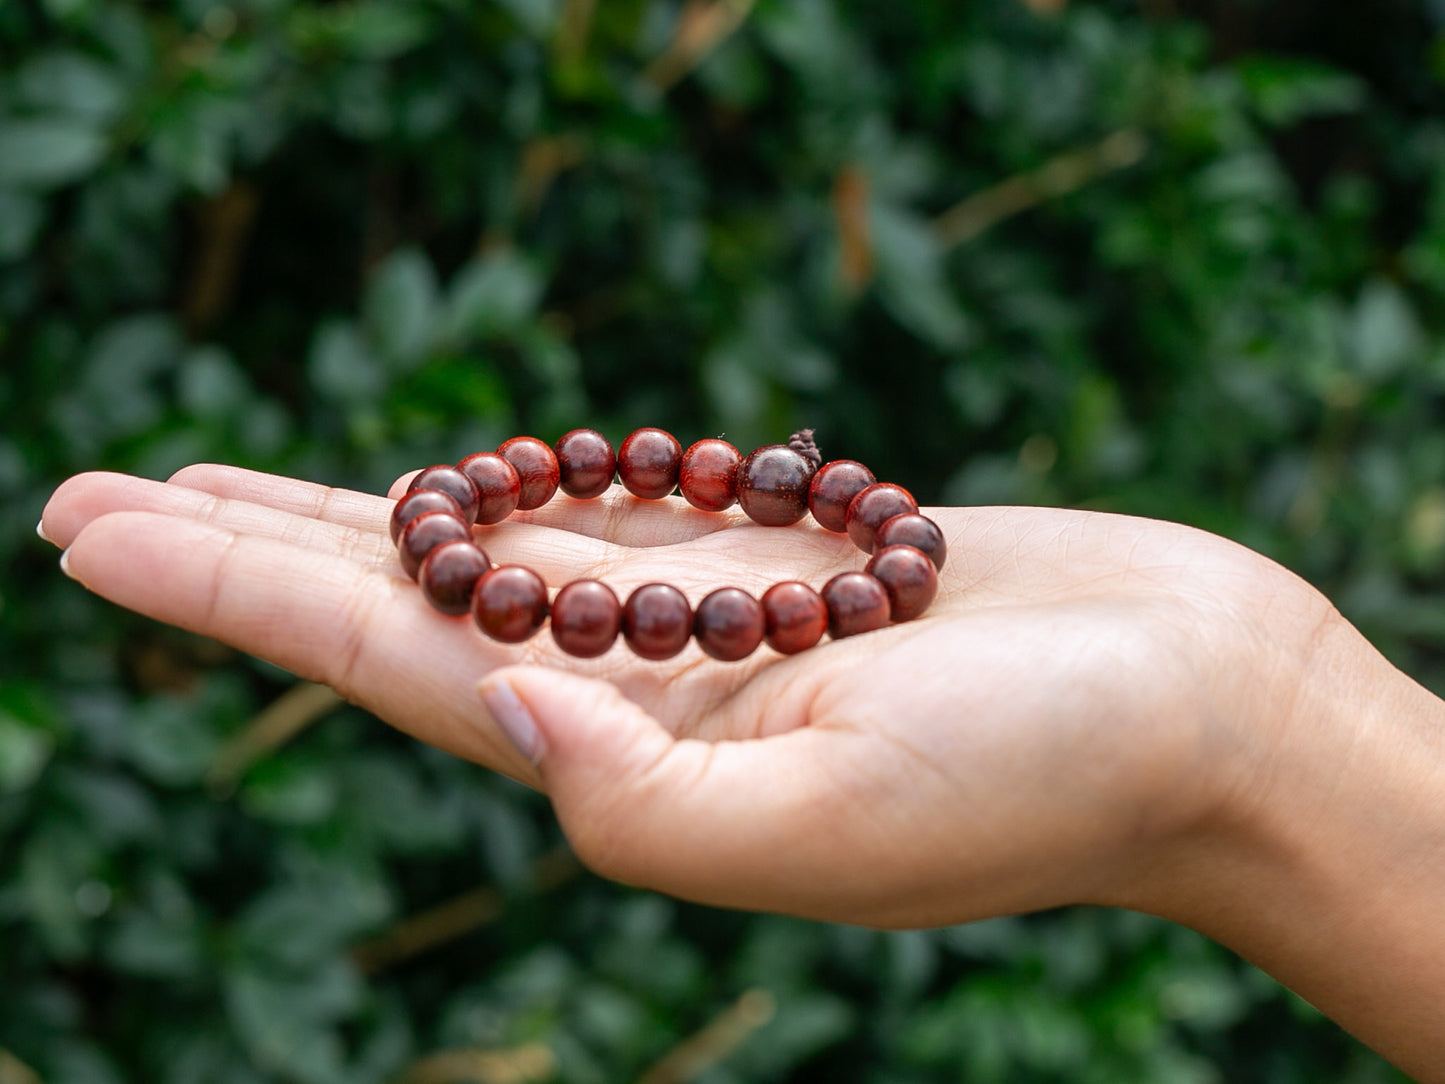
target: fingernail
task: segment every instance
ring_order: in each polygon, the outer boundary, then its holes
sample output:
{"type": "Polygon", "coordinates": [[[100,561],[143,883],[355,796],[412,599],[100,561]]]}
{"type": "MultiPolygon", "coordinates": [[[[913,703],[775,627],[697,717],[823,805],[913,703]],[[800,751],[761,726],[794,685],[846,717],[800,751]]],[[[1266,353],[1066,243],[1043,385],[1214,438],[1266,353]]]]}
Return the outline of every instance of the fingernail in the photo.
{"type": "Polygon", "coordinates": [[[63,550],[59,558],[59,566],[62,572],[70,578],[79,582],[79,579],[70,567],[69,562],[68,550],[63,550]]]}
{"type": "Polygon", "coordinates": [[[35,532],[39,538],[53,545],[56,543],[44,532],[43,518],[36,524],[35,532]]]}
{"type": "Polygon", "coordinates": [[[545,743],[532,715],[515,691],[504,679],[482,683],[480,690],[484,703],[502,731],[517,749],[534,765],[538,764],[546,752],[545,743]]]}

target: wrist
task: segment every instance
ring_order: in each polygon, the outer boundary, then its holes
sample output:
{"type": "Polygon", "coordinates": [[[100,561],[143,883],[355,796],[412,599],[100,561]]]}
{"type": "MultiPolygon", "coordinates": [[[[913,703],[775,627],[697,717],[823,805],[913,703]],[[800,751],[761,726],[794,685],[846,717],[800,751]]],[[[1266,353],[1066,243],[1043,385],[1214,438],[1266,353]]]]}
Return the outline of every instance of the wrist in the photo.
{"type": "Polygon", "coordinates": [[[1249,733],[1236,734],[1216,807],[1183,837],[1157,870],[1144,908],[1194,927],[1240,953],[1421,1080],[1442,1080],[1437,1039],[1445,1024],[1445,929],[1439,910],[1445,895],[1445,704],[1392,666],[1344,619],[1333,613],[1315,631],[1292,688],[1271,697],[1289,708],[1248,720],[1249,733]]]}

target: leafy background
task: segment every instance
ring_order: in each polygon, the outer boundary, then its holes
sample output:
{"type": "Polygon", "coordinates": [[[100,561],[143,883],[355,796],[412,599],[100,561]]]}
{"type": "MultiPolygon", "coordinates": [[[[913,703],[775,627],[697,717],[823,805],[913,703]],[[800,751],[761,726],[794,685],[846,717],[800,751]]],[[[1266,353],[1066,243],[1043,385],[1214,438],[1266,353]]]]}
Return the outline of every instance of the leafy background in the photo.
{"type": "Polygon", "coordinates": [[[47,494],[68,473],[103,467],[161,477],[188,461],[213,459],[379,491],[403,469],[589,423],[618,438],[640,423],[752,445],[813,423],[828,454],[862,458],[932,502],[1058,503],[1168,517],[1222,532],[1276,557],[1320,586],[1402,666],[1444,689],[1445,331],[1437,314],[1445,289],[1445,6],[1437,0],[1074,0],[485,0],[12,1],[0,5],[0,1080],[7,1084],[526,1081],[1210,1082],[1385,1081],[1399,1076],[1270,980],[1188,931],[1133,914],[1083,909],[896,935],[707,910],[601,882],[575,867],[539,797],[397,736],[373,719],[256,661],[115,610],[66,581],[31,532],[47,494]]]}

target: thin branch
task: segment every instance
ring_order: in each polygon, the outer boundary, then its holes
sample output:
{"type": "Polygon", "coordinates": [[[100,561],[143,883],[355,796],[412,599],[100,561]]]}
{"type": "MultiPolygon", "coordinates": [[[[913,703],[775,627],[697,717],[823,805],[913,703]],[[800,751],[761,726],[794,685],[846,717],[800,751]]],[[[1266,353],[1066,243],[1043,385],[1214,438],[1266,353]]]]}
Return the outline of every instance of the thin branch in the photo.
{"type": "Polygon", "coordinates": [[[592,21],[596,0],[565,0],[557,34],[554,43],[555,56],[558,63],[565,66],[575,63],[584,55],[592,21]]]}
{"type": "Polygon", "coordinates": [[[738,999],[703,1028],[677,1045],[644,1073],[637,1084],[683,1084],[696,1078],[734,1052],[754,1033],[773,1019],[777,1007],[775,997],[766,989],[754,988],[743,993],[738,999]]]}
{"type": "Polygon", "coordinates": [[[183,309],[185,325],[193,337],[201,337],[229,308],[259,206],[259,194],[254,186],[244,181],[237,181],[216,197],[203,204],[197,215],[198,234],[198,254],[188,281],[183,309]]]}
{"type": "Polygon", "coordinates": [[[530,1043],[514,1048],[497,1050],[465,1049],[442,1051],[423,1058],[412,1064],[400,1079],[400,1084],[523,1084],[548,1080],[554,1077],[558,1068],[555,1057],[548,1047],[540,1043],[530,1043]]]}
{"type": "Polygon", "coordinates": [[[857,294],[867,286],[873,275],[874,259],[869,214],[869,178],[861,165],[853,164],[842,169],[835,179],[831,193],[832,210],[839,241],[839,273],[841,284],[848,294],[857,294]]]}
{"type": "Polygon", "coordinates": [[[1033,208],[1048,200],[1071,194],[1100,177],[1129,167],[1141,161],[1148,148],[1147,140],[1137,129],[1127,128],[1116,132],[1097,144],[1060,154],[1036,170],[1011,177],[996,185],[965,199],[940,215],[933,222],[934,231],[943,247],[952,247],[967,242],[1003,220],[1033,208]]]}
{"type": "MultiPolygon", "coordinates": [[[[353,959],[364,974],[373,974],[474,931],[498,919],[505,910],[507,899],[500,891],[488,886],[483,886],[402,920],[383,933],[356,946],[353,951],[353,959]]],[[[540,856],[532,863],[531,878],[538,891],[546,891],[554,888],[580,873],[582,868],[569,848],[562,847],[540,856]]]]}
{"type": "Polygon", "coordinates": [[[666,49],[646,69],[643,76],[661,92],[668,91],[685,77],[727,38],[741,26],[752,10],[755,0],[687,0],[679,16],[674,34],[666,49]]]}
{"type": "Polygon", "coordinates": [[[207,774],[207,782],[213,793],[222,795],[230,793],[246,770],[257,760],[293,738],[303,730],[342,703],[342,697],[327,686],[310,683],[300,683],[285,692],[246,724],[244,728],[218,751],[207,774]]]}

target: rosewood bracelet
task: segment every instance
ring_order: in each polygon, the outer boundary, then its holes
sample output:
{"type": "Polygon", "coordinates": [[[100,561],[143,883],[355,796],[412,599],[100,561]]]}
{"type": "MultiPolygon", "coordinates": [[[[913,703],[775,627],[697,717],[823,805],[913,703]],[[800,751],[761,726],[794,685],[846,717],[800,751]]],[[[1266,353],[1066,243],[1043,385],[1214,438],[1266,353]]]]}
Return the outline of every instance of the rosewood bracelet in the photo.
{"type": "Polygon", "coordinates": [[[591,429],[573,429],[552,446],[525,435],[451,465],[430,466],[419,473],[393,509],[390,528],[403,570],[418,582],[432,607],[452,617],[470,613],[485,634],[503,643],[523,643],[548,621],[557,646],[572,656],[591,659],[608,651],[620,633],[634,653],[651,661],[671,658],[694,638],[705,653],[724,662],[746,658],[764,641],[781,654],[793,654],[815,645],[825,632],[838,639],[921,616],[933,599],[947,550],[943,533],[902,486],[877,482],[871,471],[852,459],[822,463],[809,429],[793,435],[788,444],[762,446],[745,457],[724,439],[702,439],[684,450],[674,436],[654,427],[632,432],[616,451],[603,435],[591,429]],[[766,526],[791,526],[809,512],[825,530],[846,534],[870,558],[864,570],[836,574],[818,591],[798,580],[775,583],[758,599],[738,587],[718,587],[693,608],[679,588],[663,583],[647,583],[632,591],[625,603],[602,581],[580,578],[561,587],[552,599],[540,575],[520,564],[494,566],[473,537],[473,526],[498,524],[516,510],[541,508],[559,489],[577,500],[599,497],[615,479],[637,498],[658,501],[677,488],[689,503],[704,511],[721,512],[736,502],[753,521],[766,526]]]}

